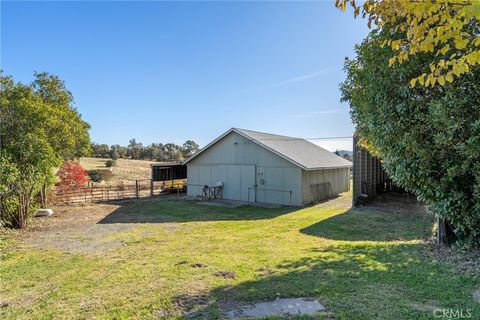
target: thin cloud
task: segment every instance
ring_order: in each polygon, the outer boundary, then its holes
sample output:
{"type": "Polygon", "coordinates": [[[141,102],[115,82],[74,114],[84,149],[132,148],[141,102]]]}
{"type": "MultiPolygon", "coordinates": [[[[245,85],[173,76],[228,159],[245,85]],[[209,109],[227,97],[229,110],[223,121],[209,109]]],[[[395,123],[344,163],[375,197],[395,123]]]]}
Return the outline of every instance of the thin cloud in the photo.
{"type": "Polygon", "coordinates": [[[348,109],[340,108],[336,108],[334,109],[322,110],[309,112],[300,114],[296,114],[290,116],[292,117],[295,118],[309,118],[324,115],[336,114],[344,112],[348,109]]]}
{"type": "Polygon", "coordinates": [[[295,83],[306,81],[319,76],[320,75],[324,74],[329,70],[327,69],[323,69],[323,70],[303,75],[298,76],[288,79],[278,82],[273,84],[272,87],[279,87],[284,86],[295,83]]]}

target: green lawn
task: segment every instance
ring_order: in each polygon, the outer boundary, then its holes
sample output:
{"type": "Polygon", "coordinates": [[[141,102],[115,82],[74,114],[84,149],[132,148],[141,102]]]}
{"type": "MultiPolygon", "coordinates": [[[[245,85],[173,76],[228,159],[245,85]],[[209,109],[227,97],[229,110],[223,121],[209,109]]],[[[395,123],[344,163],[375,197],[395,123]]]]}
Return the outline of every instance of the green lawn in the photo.
{"type": "MultiPolygon", "coordinates": [[[[336,319],[434,319],[433,310],[437,308],[471,309],[472,319],[480,319],[480,305],[473,300],[472,293],[480,287],[480,277],[459,272],[454,265],[435,258],[435,247],[425,240],[431,233],[433,217],[419,213],[392,213],[344,208],[338,200],[326,205],[302,209],[263,209],[251,207],[224,208],[201,205],[192,202],[156,199],[125,202],[119,205],[105,218],[70,231],[74,236],[64,240],[66,246],[35,246],[31,236],[27,242],[22,234],[14,240],[4,241],[1,265],[0,317],[10,319],[59,319],[63,318],[112,319],[179,319],[196,316],[200,319],[222,318],[222,312],[238,304],[282,297],[316,297],[331,313],[319,317],[331,317],[333,312],[336,319]],[[78,250],[67,249],[74,245],[78,250]]],[[[59,239],[69,236],[67,231],[47,231],[59,239]]],[[[44,238],[43,231],[34,234],[40,243],[44,238]]]]}

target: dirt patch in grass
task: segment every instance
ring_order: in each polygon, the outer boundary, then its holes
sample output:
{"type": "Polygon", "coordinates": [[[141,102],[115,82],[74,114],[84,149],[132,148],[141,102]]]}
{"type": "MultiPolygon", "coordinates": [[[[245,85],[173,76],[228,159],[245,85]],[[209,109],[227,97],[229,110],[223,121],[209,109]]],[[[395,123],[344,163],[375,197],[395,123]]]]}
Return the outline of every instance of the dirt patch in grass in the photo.
{"type": "Polygon", "coordinates": [[[384,194],[378,194],[374,201],[364,206],[369,209],[375,209],[383,211],[381,212],[398,213],[425,213],[425,207],[423,203],[417,201],[416,196],[412,195],[392,193],[386,193],[384,194]]]}
{"type": "Polygon", "coordinates": [[[202,293],[193,293],[189,295],[183,295],[176,297],[171,306],[164,308],[155,310],[153,313],[156,319],[167,319],[179,317],[183,319],[204,319],[209,318],[206,313],[210,302],[210,298],[208,294],[202,293]]]}
{"type": "Polygon", "coordinates": [[[116,233],[131,229],[134,226],[119,225],[121,226],[111,226],[94,225],[83,230],[66,234],[61,232],[44,233],[41,239],[33,237],[27,238],[26,240],[31,246],[39,248],[49,248],[58,249],[62,251],[73,253],[77,253],[100,254],[105,253],[109,250],[117,248],[122,246],[124,242],[106,239],[107,237],[116,233]]]}
{"type": "Polygon", "coordinates": [[[258,269],[255,271],[264,276],[270,276],[277,272],[272,268],[266,267],[262,267],[258,269]]]}
{"type": "Polygon", "coordinates": [[[191,262],[190,267],[195,268],[207,268],[208,266],[208,265],[200,263],[192,263],[191,262]]]}
{"type": "Polygon", "coordinates": [[[235,272],[227,271],[221,271],[223,270],[213,273],[212,275],[217,277],[221,277],[225,279],[235,279],[236,275],[235,272]]]}
{"type": "Polygon", "coordinates": [[[98,204],[94,205],[75,207],[53,207],[54,212],[53,216],[34,218],[28,228],[17,235],[20,245],[33,247],[41,249],[57,249],[66,252],[73,253],[104,254],[108,251],[122,246],[124,242],[110,239],[112,235],[130,230],[139,225],[134,223],[110,224],[101,224],[97,223],[113,212],[119,209],[121,205],[113,204],[98,204]]]}
{"type": "Polygon", "coordinates": [[[351,192],[345,192],[347,193],[343,193],[332,199],[323,201],[319,203],[314,205],[315,208],[329,208],[333,207],[340,208],[350,208],[352,205],[352,197],[351,192]]]}
{"type": "Polygon", "coordinates": [[[480,251],[477,250],[469,252],[463,252],[459,251],[454,248],[450,248],[441,246],[436,246],[432,246],[432,250],[426,251],[426,252],[431,258],[431,259],[437,263],[448,263],[454,267],[460,273],[466,275],[480,276],[480,251]]]}

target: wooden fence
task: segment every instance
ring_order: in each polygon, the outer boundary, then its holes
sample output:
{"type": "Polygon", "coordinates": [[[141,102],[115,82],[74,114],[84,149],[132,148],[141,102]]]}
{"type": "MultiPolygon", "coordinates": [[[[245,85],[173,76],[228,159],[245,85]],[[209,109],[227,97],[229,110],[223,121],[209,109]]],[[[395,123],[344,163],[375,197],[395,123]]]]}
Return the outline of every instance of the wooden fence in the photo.
{"type": "Polygon", "coordinates": [[[164,195],[174,193],[178,195],[185,193],[185,183],[151,183],[151,180],[147,179],[143,180],[137,180],[130,183],[114,185],[94,185],[71,188],[55,188],[49,202],[58,205],[78,205],[105,202],[115,200],[132,199],[157,195],[164,195]]]}

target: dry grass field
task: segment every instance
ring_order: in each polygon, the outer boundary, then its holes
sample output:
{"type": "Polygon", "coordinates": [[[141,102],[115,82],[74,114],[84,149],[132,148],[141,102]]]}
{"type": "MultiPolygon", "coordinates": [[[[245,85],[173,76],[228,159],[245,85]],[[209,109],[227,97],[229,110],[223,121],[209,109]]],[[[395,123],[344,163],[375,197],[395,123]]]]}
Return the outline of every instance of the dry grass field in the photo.
{"type": "MultiPolygon", "coordinates": [[[[111,179],[105,182],[107,184],[116,185],[116,184],[132,182],[132,181],[144,179],[150,179],[150,164],[154,162],[150,161],[142,160],[122,159],[118,159],[116,162],[117,165],[112,170],[113,175],[111,179]]],[[[107,169],[105,162],[111,159],[105,158],[92,158],[86,157],[79,160],[84,169],[89,170],[96,170],[107,169]]]]}

